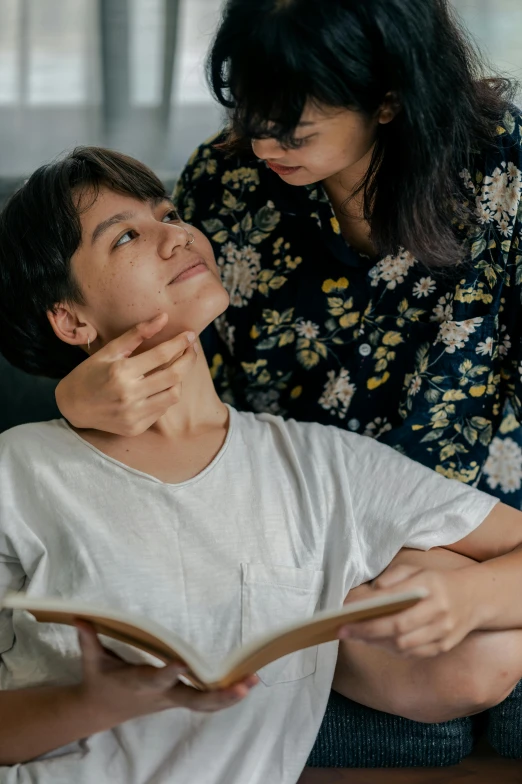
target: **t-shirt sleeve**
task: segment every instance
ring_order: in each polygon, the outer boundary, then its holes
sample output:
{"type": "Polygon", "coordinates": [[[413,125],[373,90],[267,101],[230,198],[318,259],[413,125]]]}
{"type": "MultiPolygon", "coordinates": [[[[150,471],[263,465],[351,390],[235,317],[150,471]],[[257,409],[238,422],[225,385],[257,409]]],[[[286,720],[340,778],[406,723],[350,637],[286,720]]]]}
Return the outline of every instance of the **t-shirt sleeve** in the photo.
{"type": "Polygon", "coordinates": [[[379,575],[402,547],[424,550],[453,543],[463,538],[479,526],[498,502],[495,498],[457,481],[448,479],[388,447],[368,437],[337,431],[360,551],[359,582],[364,582],[379,575]]]}

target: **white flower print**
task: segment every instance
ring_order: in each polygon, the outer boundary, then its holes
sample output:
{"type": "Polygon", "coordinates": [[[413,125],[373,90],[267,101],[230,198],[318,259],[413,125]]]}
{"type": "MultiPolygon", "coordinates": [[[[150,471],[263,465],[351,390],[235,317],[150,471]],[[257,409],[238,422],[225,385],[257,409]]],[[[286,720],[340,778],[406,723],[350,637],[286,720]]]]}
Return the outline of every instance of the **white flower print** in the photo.
{"type": "Polygon", "coordinates": [[[476,188],[471,177],[470,173],[467,169],[463,169],[459,174],[463,181],[466,188],[476,194],[476,188]]]}
{"type": "Polygon", "coordinates": [[[237,307],[245,306],[257,288],[257,278],[261,267],[260,262],[261,256],[251,245],[239,248],[231,242],[227,242],[223,247],[224,256],[220,256],[217,261],[221,273],[223,284],[229,293],[231,305],[237,307]]]}
{"type": "Polygon", "coordinates": [[[435,343],[441,342],[446,346],[445,351],[449,353],[455,353],[455,349],[461,349],[468,340],[469,337],[482,322],[484,318],[478,317],[462,321],[449,321],[441,323],[435,343]]]}
{"type": "Polygon", "coordinates": [[[408,389],[407,395],[412,396],[416,395],[419,391],[422,384],[422,378],[416,374],[413,378],[408,389]]]}
{"type": "Polygon", "coordinates": [[[431,321],[435,321],[441,323],[447,321],[452,321],[453,315],[453,294],[449,292],[439,298],[438,303],[433,310],[433,314],[430,318],[431,321]]]}
{"type": "Polygon", "coordinates": [[[352,398],[355,391],[355,385],[350,382],[350,376],[348,370],[342,368],[337,376],[333,370],[327,373],[328,380],[325,385],[323,394],[319,400],[319,404],[326,410],[329,410],[332,415],[337,414],[340,420],[345,418],[352,398]]]}
{"type": "Polygon", "coordinates": [[[214,320],[214,324],[219,335],[228,348],[231,355],[234,353],[235,331],[236,327],[233,325],[229,325],[226,319],[226,314],[223,314],[214,320]]]}
{"type": "Polygon", "coordinates": [[[506,493],[513,492],[521,488],[522,480],[522,451],[519,445],[512,439],[508,437],[504,439],[495,437],[490,446],[488,458],[484,466],[484,472],[488,486],[493,490],[500,486],[502,492],[506,493]]]}
{"type": "Polygon", "coordinates": [[[237,247],[233,242],[229,241],[222,245],[221,251],[228,262],[232,263],[235,259],[237,250],[237,247]]]}
{"type": "Polygon", "coordinates": [[[296,322],[295,329],[297,334],[301,337],[306,338],[312,340],[316,338],[319,334],[319,327],[311,321],[304,321],[301,319],[296,322]]]}
{"type": "MultiPolygon", "coordinates": [[[[499,356],[507,356],[508,352],[511,347],[511,341],[510,336],[506,333],[502,338],[502,342],[499,346],[499,356]]],[[[500,330],[502,334],[506,331],[506,325],[502,325],[500,330]]]]}
{"type": "Polygon", "coordinates": [[[480,224],[496,222],[501,233],[507,237],[511,237],[514,223],[514,219],[517,213],[522,191],[522,172],[512,163],[502,162],[500,166],[496,167],[492,174],[484,177],[482,188],[476,197],[476,205],[480,224]]]}
{"type": "Polygon", "coordinates": [[[269,413],[277,415],[282,413],[281,411],[279,402],[280,394],[277,390],[272,389],[264,390],[253,390],[247,391],[246,398],[255,413],[269,413]]]}
{"type": "Polygon", "coordinates": [[[491,356],[493,352],[494,342],[492,337],[488,337],[484,342],[479,342],[476,348],[476,353],[483,356],[487,356],[487,355],[491,356]]]}
{"type": "Polygon", "coordinates": [[[392,429],[392,425],[388,422],[387,418],[376,417],[373,421],[368,424],[363,434],[365,436],[374,438],[378,438],[386,432],[392,429]]]}
{"type": "Polygon", "coordinates": [[[434,292],[436,288],[436,283],[430,276],[424,277],[414,284],[412,292],[415,297],[419,298],[428,296],[434,292]]]}
{"type": "Polygon", "coordinates": [[[372,280],[370,285],[377,286],[380,279],[385,280],[387,289],[395,289],[397,285],[403,283],[406,275],[411,267],[416,263],[416,259],[407,251],[402,251],[399,255],[395,256],[389,255],[380,261],[370,270],[369,275],[372,280]]]}

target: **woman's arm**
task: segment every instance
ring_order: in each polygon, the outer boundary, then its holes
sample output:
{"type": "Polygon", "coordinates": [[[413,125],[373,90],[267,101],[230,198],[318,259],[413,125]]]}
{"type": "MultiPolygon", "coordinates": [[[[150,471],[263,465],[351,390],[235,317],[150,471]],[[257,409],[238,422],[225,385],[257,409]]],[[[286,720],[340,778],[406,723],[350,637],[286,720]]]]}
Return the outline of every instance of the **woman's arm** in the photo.
{"type": "Polygon", "coordinates": [[[462,578],[470,587],[476,614],[476,627],[484,630],[522,628],[522,603],[520,599],[522,592],[522,512],[499,502],[477,529],[463,539],[447,547],[451,550],[480,562],[462,570],[462,578]]]}
{"type": "Polygon", "coordinates": [[[389,570],[373,582],[375,591],[406,590],[421,586],[426,587],[431,594],[411,609],[386,619],[356,624],[345,628],[344,637],[373,643],[398,653],[423,657],[449,651],[463,640],[471,631],[522,628],[522,602],[518,599],[522,594],[522,513],[499,502],[478,528],[460,541],[447,546],[448,549],[471,558],[477,562],[465,568],[448,571],[427,570],[412,566],[401,565],[389,570]]]}
{"type": "Polygon", "coordinates": [[[130,719],[171,708],[182,707],[200,711],[215,711],[231,706],[245,697],[249,690],[258,680],[254,677],[223,691],[204,693],[180,683],[179,678],[185,668],[172,664],[162,668],[144,665],[130,665],[102,647],[90,624],[78,623],[83,659],[83,680],[79,685],[43,687],[0,692],[0,765],[10,765],[26,762],[50,751],[96,733],[107,730],[130,719]]]}

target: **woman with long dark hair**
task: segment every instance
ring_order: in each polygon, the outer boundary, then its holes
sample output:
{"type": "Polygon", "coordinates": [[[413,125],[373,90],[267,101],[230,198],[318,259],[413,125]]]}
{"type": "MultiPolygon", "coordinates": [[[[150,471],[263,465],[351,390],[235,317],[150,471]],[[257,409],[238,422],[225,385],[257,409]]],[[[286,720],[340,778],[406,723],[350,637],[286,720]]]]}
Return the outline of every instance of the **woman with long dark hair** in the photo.
{"type": "MultiPolygon", "coordinates": [[[[520,304],[522,275],[521,230],[521,120],[512,103],[514,88],[507,80],[485,79],[480,60],[443,0],[228,0],[209,58],[209,76],[215,95],[231,114],[227,131],[199,148],[181,175],[176,198],[184,218],[209,235],[232,306],[207,334],[205,346],[219,394],[240,408],[329,423],[379,439],[450,478],[481,486],[516,507],[521,503],[522,455],[517,420],[521,412],[520,304]]],[[[419,705],[406,704],[407,686],[419,673],[408,661],[343,642],[343,674],[334,685],[351,701],[334,695],[311,762],[324,764],[359,765],[443,764],[458,760],[472,748],[471,719],[428,725],[419,705]]],[[[141,433],[182,391],[182,378],[175,361],[159,371],[157,395],[148,397],[124,360],[151,327],[139,327],[128,339],[128,348],[91,357],[59,384],[56,398],[65,416],[77,426],[126,433],[141,433]]],[[[488,715],[489,740],[503,755],[522,757],[521,686],[488,715]]],[[[405,553],[409,569],[446,555],[440,553],[405,553]]],[[[444,568],[458,568],[466,564],[449,559],[444,568]]],[[[444,688],[431,682],[425,689],[444,688]]]]}

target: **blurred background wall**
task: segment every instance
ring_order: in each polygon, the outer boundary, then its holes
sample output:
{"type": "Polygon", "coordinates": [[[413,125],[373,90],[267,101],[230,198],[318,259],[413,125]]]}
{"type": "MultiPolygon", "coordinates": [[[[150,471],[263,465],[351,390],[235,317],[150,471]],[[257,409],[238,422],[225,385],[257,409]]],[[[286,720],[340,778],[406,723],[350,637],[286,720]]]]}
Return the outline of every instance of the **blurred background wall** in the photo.
{"type": "MultiPolygon", "coordinates": [[[[203,73],[204,56],[219,18],[220,0],[0,0],[0,178],[19,178],[68,147],[78,143],[103,144],[133,154],[154,168],[159,175],[169,180],[175,176],[194,147],[218,128],[223,117],[209,95],[203,73]]],[[[519,41],[522,28],[522,0],[451,0],[496,69],[522,77],[522,48],[519,41]]]]}
{"type": "MultiPolygon", "coordinates": [[[[41,164],[76,144],[101,144],[129,153],[151,166],[170,188],[194,147],[222,126],[223,114],[210,97],[203,74],[203,61],[219,17],[221,0],[0,0],[0,204],[19,182],[41,164]]],[[[522,79],[522,0],[452,0],[453,4],[496,70],[522,79]]],[[[58,415],[54,399],[54,381],[27,376],[9,365],[0,355],[0,431],[26,421],[47,419],[58,415]]]]}

